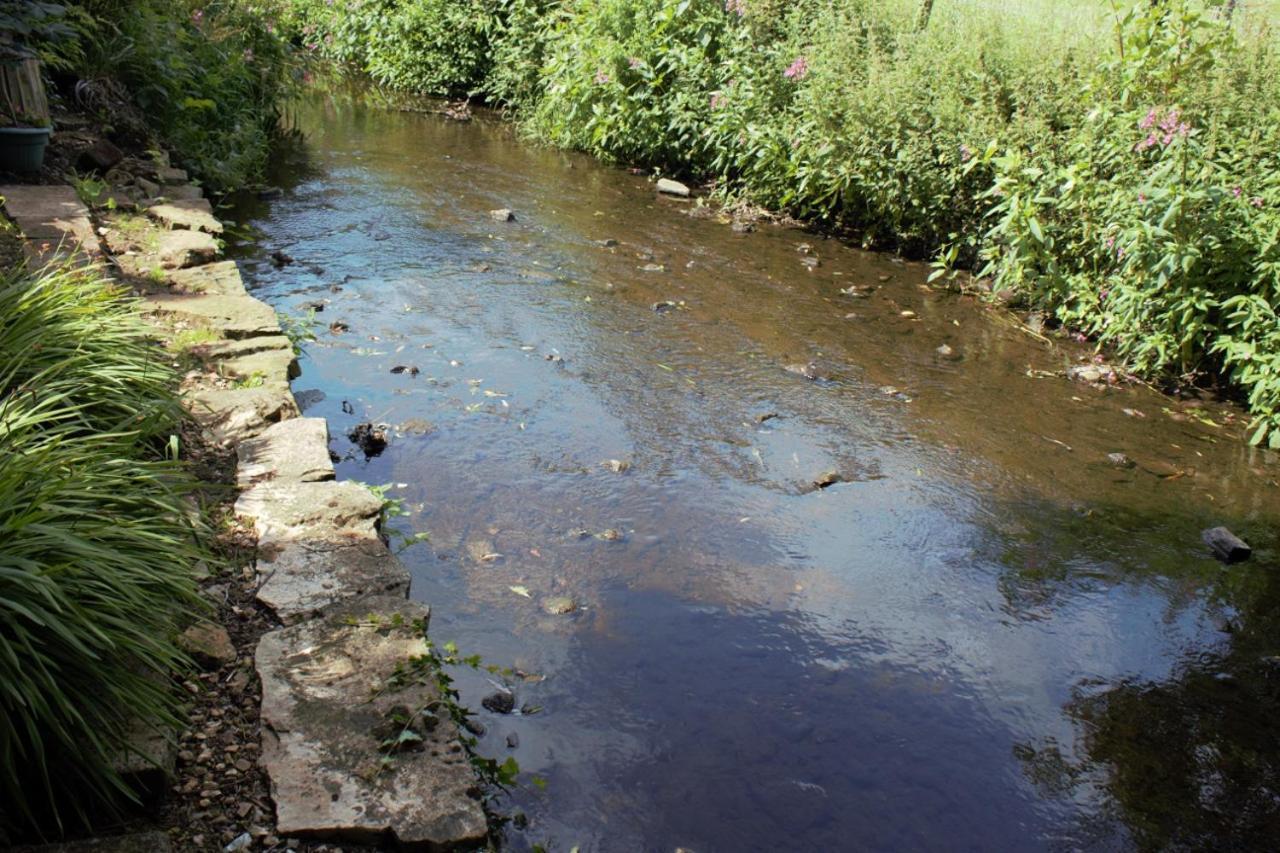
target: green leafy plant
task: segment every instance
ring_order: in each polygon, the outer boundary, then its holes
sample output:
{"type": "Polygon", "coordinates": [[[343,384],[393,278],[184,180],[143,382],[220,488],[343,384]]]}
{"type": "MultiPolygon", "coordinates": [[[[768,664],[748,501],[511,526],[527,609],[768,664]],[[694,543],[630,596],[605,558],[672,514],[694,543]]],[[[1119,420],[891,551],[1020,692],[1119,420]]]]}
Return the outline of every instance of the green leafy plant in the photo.
{"type": "Polygon", "coordinates": [[[180,414],[175,394],[176,380],[139,319],[136,308],[95,272],[51,270],[38,273],[12,270],[0,277],[0,572],[0,708],[6,723],[0,730],[0,793],[7,805],[0,827],[52,819],[59,825],[101,804],[133,795],[112,767],[129,750],[128,734],[135,725],[164,729],[176,723],[180,706],[168,679],[187,664],[172,640],[179,614],[202,610],[189,567],[202,557],[201,524],[183,498],[191,484],[179,463],[172,460],[172,431],[180,414]]]}

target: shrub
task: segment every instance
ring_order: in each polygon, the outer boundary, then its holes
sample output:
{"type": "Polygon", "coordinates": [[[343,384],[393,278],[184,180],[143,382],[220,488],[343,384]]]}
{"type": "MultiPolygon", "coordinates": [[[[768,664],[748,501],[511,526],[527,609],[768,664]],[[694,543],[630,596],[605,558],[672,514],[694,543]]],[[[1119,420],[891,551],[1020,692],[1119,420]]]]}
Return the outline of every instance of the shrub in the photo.
{"type": "Polygon", "coordinates": [[[200,608],[189,568],[198,557],[197,527],[181,497],[189,485],[179,466],[162,455],[177,414],[176,379],[129,304],[108,283],[92,274],[59,271],[40,274],[13,271],[0,278],[0,570],[0,794],[8,805],[0,824],[82,815],[89,805],[127,794],[111,765],[124,752],[129,726],[173,724],[179,707],[168,678],[185,661],[172,642],[176,615],[200,608]]]}
{"type": "Polygon", "coordinates": [[[182,163],[216,192],[230,191],[262,178],[280,122],[279,103],[291,88],[294,72],[288,47],[266,15],[249,0],[216,0],[198,5],[149,0],[82,0],[83,58],[74,65],[82,101],[101,107],[106,123],[114,122],[112,96],[93,98],[93,92],[121,83],[155,132],[177,152],[182,163]]]}
{"type": "Polygon", "coordinates": [[[463,0],[369,0],[348,12],[318,0],[277,0],[302,20],[304,38],[321,39],[335,59],[355,55],[383,81],[424,91],[476,90],[515,107],[526,131],[536,138],[619,160],[709,179],[726,194],[859,235],[864,244],[936,257],[940,272],[968,266],[1111,347],[1137,371],[1152,376],[1179,374],[1192,381],[1223,377],[1246,394],[1256,420],[1251,439],[1280,447],[1280,341],[1277,248],[1280,243],[1280,71],[1267,27],[1200,0],[1155,0],[1107,22],[1103,8],[1044,0],[997,11],[982,0],[960,0],[936,7],[923,29],[916,0],[499,0],[487,8],[463,0]],[[464,33],[459,52],[441,52],[434,35],[451,25],[464,33]],[[489,41],[494,63],[465,62],[481,36],[489,41]],[[407,19],[426,41],[406,35],[407,19]]]}

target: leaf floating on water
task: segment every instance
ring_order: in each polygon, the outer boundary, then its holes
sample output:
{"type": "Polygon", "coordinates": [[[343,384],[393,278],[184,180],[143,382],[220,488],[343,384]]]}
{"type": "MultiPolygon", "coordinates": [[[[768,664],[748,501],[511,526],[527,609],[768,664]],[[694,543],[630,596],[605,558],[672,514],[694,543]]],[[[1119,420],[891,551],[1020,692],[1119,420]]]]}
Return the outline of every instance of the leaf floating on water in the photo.
{"type": "Polygon", "coordinates": [[[480,557],[480,562],[493,562],[502,559],[503,555],[500,553],[492,552],[484,554],[480,557]]]}
{"type": "Polygon", "coordinates": [[[468,413],[474,413],[479,410],[483,408],[484,403],[474,403],[466,406],[464,410],[468,413]]]}
{"type": "Polygon", "coordinates": [[[658,367],[665,370],[669,372],[675,372],[673,368],[665,364],[661,363],[656,363],[658,367]]]}
{"type": "Polygon", "coordinates": [[[1144,418],[1147,416],[1142,411],[1130,408],[1125,408],[1121,411],[1126,415],[1130,417],[1144,418]]]}
{"type": "Polygon", "coordinates": [[[504,392],[500,392],[492,390],[484,390],[484,396],[494,398],[500,398],[510,396],[504,392]]]}
{"type": "Polygon", "coordinates": [[[527,587],[519,585],[509,587],[510,591],[525,598],[531,598],[531,594],[527,587]]]}

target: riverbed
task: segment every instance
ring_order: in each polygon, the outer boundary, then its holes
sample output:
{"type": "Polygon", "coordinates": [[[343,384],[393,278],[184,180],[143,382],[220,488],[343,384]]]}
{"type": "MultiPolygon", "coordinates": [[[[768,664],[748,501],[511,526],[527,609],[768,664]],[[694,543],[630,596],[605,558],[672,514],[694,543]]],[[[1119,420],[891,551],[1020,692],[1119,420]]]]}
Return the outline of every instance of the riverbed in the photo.
{"type": "Polygon", "coordinates": [[[407,512],[391,525],[404,536],[430,535],[400,554],[413,573],[413,597],[432,605],[431,635],[515,674],[458,673],[463,699],[486,729],[479,751],[520,762],[522,785],[497,805],[523,817],[505,833],[510,849],[625,851],[1114,849],[1223,841],[1250,847],[1276,830],[1277,655],[1276,458],[1241,441],[1245,417],[1220,403],[1173,399],[1139,384],[1091,385],[1061,375],[1092,356],[1088,346],[1028,327],[1024,317],[928,283],[929,267],[769,223],[736,230],[699,203],[659,196],[644,175],[522,142],[510,125],[487,113],[465,123],[317,95],[297,108],[305,140],[274,176],[285,196],[239,211],[254,240],[236,249],[255,296],[315,324],[294,389],[307,414],[328,418],[340,477],[388,487],[407,512]],[[1200,541],[1202,529],[1225,523],[1256,548],[1251,562],[1225,568],[1200,541]],[[387,449],[371,457],[345,436],[359,422],[389,425],[387,449]],[[517,714],[479,710],[493,683],[515,690],[517,714]]]}

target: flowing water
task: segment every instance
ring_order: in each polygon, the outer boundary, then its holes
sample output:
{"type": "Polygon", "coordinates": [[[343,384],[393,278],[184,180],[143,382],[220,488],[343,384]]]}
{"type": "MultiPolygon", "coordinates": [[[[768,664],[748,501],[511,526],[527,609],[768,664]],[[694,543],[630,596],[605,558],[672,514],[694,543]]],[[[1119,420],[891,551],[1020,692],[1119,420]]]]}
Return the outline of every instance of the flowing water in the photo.
{"type": "MultiPolygon", "coordinates": [[[[485,755],[517,757],[525,785],[498,805],[529,820],[506,833],[509,847],[588,851],[1007,850],[1260,846],[1279,831],[1278,724],[1277,460],[1240,442],[1240,415],[1169,399],[1141,386],[1101,389],[1053,375],[1089,353],[1075,343],[1036,336],[1010,315],[926,284],[929,268],[776,225],[741,234],[683,201],[657,197],[647,180],[579,156],[526,145],[501,121],[483,116],[467,124],[318,98],[300,108],[304,150],[280,168],[285,198],[241,211],[259,241],[238,251],[254,290],[286,314],[323,303],[295,388],[309,415],[328,417],[341,478],[388,484],[409,512],[395,527],[431,538],[404,551],[416,598],[432,604],[432,637],[528,675],[508,679],[527,714],[478,713],[485,755]],[[1254,560],[1228,569],[1210,558],[1199,531],[1223,522],[1253,542],[1254,560]],[[389,448],[369,459],[345,435],[358,421],[392,424],[389,448]],[[277,270],[266,254],[284,250],[298,262],[277,270]],[[546,612],[566,596],[579,608],[568,615],[546,612]],[[495,222],[492,208],[513,208],[516,222],[495,222]],[[816,380],[785,369],[813,361],[816,380]]],[[[459,674],[463,701],[475,709],[494,685],[471,671],[459,674]]]]}

